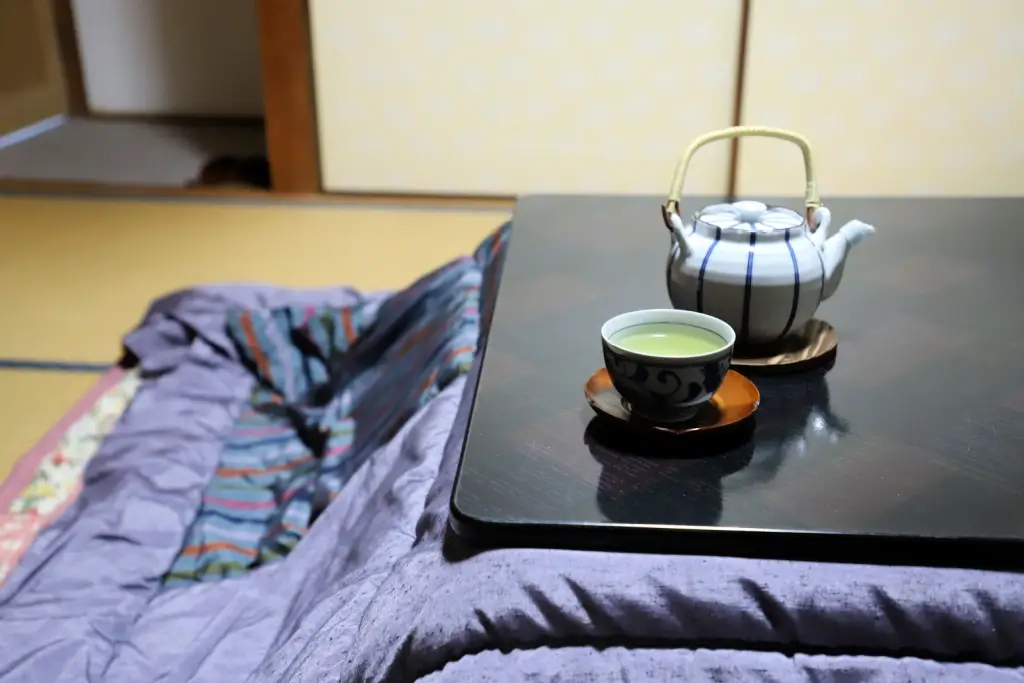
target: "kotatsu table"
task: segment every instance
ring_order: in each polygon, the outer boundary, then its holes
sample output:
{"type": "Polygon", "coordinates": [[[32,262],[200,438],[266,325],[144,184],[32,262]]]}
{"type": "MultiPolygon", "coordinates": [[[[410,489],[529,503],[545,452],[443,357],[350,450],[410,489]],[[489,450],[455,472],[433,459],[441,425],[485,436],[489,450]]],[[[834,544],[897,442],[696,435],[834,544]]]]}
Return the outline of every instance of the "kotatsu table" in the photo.
{"type": "MultiPolygon", "coordinates": [[[[523,199],[515,209],[512,234],[452,502],[452,525],[460,534],[485,543],[598,547],[889,562],[999,565],[1020,554],[1013,546],[1024,539],[1024,272],[1024,201],[1007,199],[826,199],[837,226],[854,217],[875,225],[879,232],[851,253],[840,289],[816,314],[838,328],[839,348],[833,364],[808,371],[773,376],[750,375],[762,392],[762,403],[747,432],[727,443],[682,438],[653,442],[627,437],[596,418],[582,396],[587,377],[602,365],[599,328],[606,319],[631,309],[669,307],[665,272],[670,240],[660,218],[660,198],[538,196],[523,199]]],[[[714,198],[683,206],[686,215],[714,198]]]]}

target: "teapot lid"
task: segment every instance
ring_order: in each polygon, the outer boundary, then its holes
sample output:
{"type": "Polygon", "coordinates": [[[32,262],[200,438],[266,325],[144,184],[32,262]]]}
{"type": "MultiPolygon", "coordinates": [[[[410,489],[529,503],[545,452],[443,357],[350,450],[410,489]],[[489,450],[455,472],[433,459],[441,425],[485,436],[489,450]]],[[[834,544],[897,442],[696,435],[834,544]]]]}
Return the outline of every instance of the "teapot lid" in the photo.
{"type": "Polygon", "coordinates": [[[804,217],[795,211],[784,207],[770,206],[758,201],[743,200],[735,202],[708,206],[697,213],[696,219],[715,227],[745,231],[771,231],[784,230],[804,226],[804,217]]]}

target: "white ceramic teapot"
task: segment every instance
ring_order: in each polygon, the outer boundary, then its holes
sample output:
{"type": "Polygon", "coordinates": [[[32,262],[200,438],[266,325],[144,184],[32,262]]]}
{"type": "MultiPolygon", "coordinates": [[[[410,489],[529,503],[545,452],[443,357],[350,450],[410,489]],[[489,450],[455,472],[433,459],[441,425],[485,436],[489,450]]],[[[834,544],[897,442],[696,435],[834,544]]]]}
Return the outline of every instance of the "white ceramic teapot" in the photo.
{"type": "Polygon", "coordinates": [[[673,237],[667,272],[669,298],[675,308],[704,312],[729,322],[736,332],[738,347],[776,344],[791,332],[798,332],[813,315],[822,301],[830,297],[839,285],[850,248],[875,230],[859,220],[849,221],[829,238],[830,212],[819,203],[809,142],[798,134],[773,128],[737,126],[706,134],[693,142],[678,165],[662,215],[673,237]],[[805,215],[784,207],[770,206],[757,201],[742,201],[708,206],[695,213],[690,223],[685,223],[678,213],[678,204],[687,169],[694,152],[709,142],[744,136],[763,136],[779,138],[797,144],[803,152],[806,178],[805,215]]]}

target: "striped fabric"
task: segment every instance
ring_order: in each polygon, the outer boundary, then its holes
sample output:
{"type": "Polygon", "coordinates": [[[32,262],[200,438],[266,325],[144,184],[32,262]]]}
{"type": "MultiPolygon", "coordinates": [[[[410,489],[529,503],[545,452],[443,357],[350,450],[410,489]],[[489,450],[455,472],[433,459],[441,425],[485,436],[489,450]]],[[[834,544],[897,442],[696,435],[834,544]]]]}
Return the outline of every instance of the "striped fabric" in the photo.
{"type": "Polygon", "coordinates": [[[510,226],[506,224],[482,243],[472,257],[461,258],[420,279],[411,287],[386,299],[363,302],[344,308],[285,308],[268,311],[237,310],[229,317],[228,331],[258,381],[248,408],[240,415],[222,453],[218,469],[205,491],[197,515],[186,536],[184,545],[164,579],[165,587],[235,576],[284,556],[298,543],[319,514],[366,458],[395,434],[408,418],[472,364],[488,311],[481,312],[481,300],[490,304],[510,226]]]}

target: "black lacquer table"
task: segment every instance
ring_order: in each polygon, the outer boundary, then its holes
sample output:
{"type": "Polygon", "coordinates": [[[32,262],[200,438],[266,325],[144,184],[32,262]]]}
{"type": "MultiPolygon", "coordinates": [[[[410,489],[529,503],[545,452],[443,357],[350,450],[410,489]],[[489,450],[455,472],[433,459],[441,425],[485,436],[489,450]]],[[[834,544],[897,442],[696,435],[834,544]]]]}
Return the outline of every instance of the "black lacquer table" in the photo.
{"type": "MultiPolygon", "coordinates": [[[[534,545],[985,566],[1024,564],[1024,480],[1024,199],[826,199],[835,227],[854,217],[875,225],[879,231],[852,252],[839,291],[817,311],[839,330],[836,359],[824,366],[795,374],[749,375],[762,391],[761,409],[742,429],[696,438],[655,439],[626,434],[596,417],[583,398],[587,377],[602,365],[599,328],[612,315],[637,308],[670,307],[664,277],[670,238],[661,221],[658,197],[534,196],[518,202],[452,502],[451,523],[456,532],[482,544],[534,545]]],[[[685,215],[719,198],[704,198],[684,205],[685,215]]],[[[799,209],[800,200],[775,200],[799,209]]]]}

